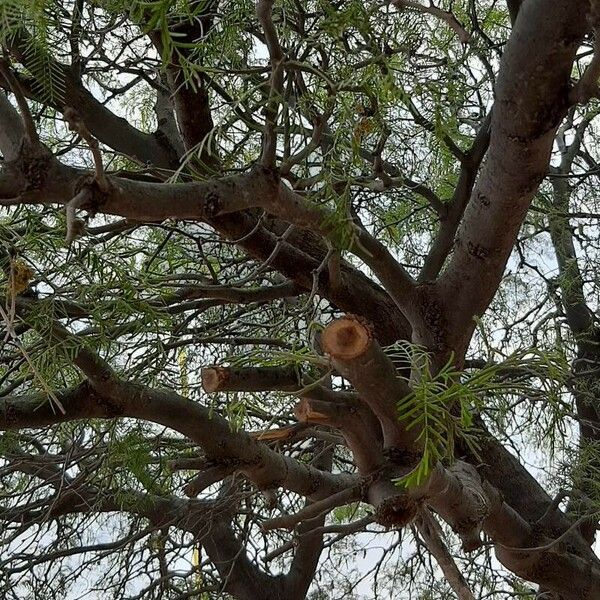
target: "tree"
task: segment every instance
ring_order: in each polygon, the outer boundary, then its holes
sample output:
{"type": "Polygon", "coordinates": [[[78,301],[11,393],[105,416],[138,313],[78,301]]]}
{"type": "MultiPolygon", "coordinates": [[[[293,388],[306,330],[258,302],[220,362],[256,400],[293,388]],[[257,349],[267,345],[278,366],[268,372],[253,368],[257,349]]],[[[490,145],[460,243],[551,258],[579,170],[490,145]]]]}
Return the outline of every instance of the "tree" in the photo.
{"type": "Polygon", "coordinates": [[[367,3],[354,1],[132,0],[1,0],[0,185],[4,328],[0,372],[2,592],[6,598],[63,598],[68,597],[285,599],[359,597],[370,583],[369,597],[458,598],[512,597],[590,600],[600,598],[600,560],[592,547],[600,509],[598,261],[597,134],[599,55],[594,53],[600,8],[595,0],[510,0],[367,3]],[[356,551],[368,553],[371,569],[360,571],[356,551]]]}

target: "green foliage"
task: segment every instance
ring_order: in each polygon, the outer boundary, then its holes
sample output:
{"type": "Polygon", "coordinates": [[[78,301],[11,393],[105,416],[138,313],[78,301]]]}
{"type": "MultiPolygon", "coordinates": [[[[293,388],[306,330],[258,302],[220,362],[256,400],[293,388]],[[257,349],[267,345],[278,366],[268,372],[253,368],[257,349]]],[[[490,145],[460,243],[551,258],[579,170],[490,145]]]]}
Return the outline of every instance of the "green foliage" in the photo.
{"type": "Polygon", "coordinates": [[[586,494],[571,499],[570,507],[573,512],[580,515],[587,513],[600,512],[600,443],[593,441],[582,441],[577,451],[568,450],[565,455],[565,459],[556,479],[558,486],[562,489],[576,489],[581,490],[586,494]]]}
{"type": "Polygon", "coordinates": [[[124,480],[118,488],[122,490],[125,495],[124,500],[130,498],[128,489],[134,490],[138,483],[142,489],[150,493],[159,495],[166,491],[161,484],[160,480],[152,473],[150,466],[152,459],[151,445],[143,432],[130,431],[123,436],[112,440],[109,446],[109,450],[104,467],[111,473],[117,474],[122,471],[124,480]]]}
{"type": "MultiPolygon", "coordinates": [[[[435,6],[452,12],[474,35],[464,47],[447,24],[429,15],[380,3],[281,0],[273,4],[273,21],[285,51],[285,83],[276,124],[282,163],[301,156],[282,176],[312,203],[319,231],[293,230],[294,242],[319,256],[333,248],[368,277],[356,236],[359,221],[416,278],[456,188],[462,163],[453,147],[466,151],[493,101],[494,76],[510,28],[504,3],[439,0],[435,6]],[[378,149],[389,177],[374,168],[378,149]],[[312,139],[319,118],[325,125],[321,139],[312,139]],[[321,244],[315,239],[325,231],[329,239],[321,244]]],[[[339,308],[318,294],[330,268],[326,261],[302,275],[303,286],[314,289],[298,298],[240,304],[210,298],[176,299],[179,292],[190,286],[257,289],[280,283],[270,260],[259,260],[207,226],[195,222],[127,223],[114,228],[114,217],[88,216],[86,234],[66,248],[64,210],[46,205],[12,208],[0,221],[0,241],[35,271],[28,293],[38,299],[24,321],[16,320],[27,357],[8,339],[1,350],[0,377],[3,396],[49,394],[78,384],[83,376],[71,362],[83,346],[93,349],[129,381],[171,389],[226,416],[234,429],[256,430],[291,425],[293,397],[280,393],[203,394],[198,374],[205,365],[293,366],[318,382],[346,386],[314,347],[315,329],[340,315],[339,308]],[[74,335],[60,344],[52,340],[47,327],[56,319],[74,335]]],[[[166,87],[172,67],[179,69],[176,87],[207,88],[214,128],[170,171],[110,148],[100,135],[106,168],[136,179],[177,182],[211,178],[215,172],[200,167],[200,156],[215,153],[223,176],[246,171],[260,155],[271,69],[252,0],[210,0],[93,0],[84,2],[78,32],[73,2],[54,0],[0,0],[0,43],[8,48],[18,41],[23,53],[8,56],[37,99],[30,104],[44,141],[66,165],[90,170],[90,152],[74,141],[61,118],[67,68],[109,109],[155,141],[158,118],[154,111],[157,84],[166,87]],[[82,63],[73,65],[72,42],[78,42],[82,63]],[[198,35],[199,21],[212,23],[198,35]]],[[[558,277],[547,240],[547,216],[578,210],[592,215],[591,224],[571,218],[579,259],[585,293],[598,298],[596,225],[598,208],[594,162],[599,162],[594,143],[588,143],[573,174],[569,208],[558,210],[549,184],[540,193],[492,307],[479,322],[469,356],[487,357],[491,363],[462,371],[449,362],[437,368],[423,349],[406,343],[387,350],[401,372],[410,371],[411,394],[398,400],[398,418],[417,435],[424,453],[415,469],[397,482],[406,487],[422,485],[437,462],[452,462],[457,443],[478,452],[480,418],[498,440],[558,454],[576,443],[573,392],[597,397],[595,385],[585,386],[567,362],[576,356],[576,343],[565,322],[561,296],[577,290],[568,273],[558,277]]],[[[150,422],[92,420],[59,425],[27,435],[7,433],[0,437],[2,469],[16,451],[37,457],[40,443],[64,472],[133,513],[158,496],[182,500],[182,489],[194,472],[167,469],[167,461],[200,456],[199,446],[150,422]]],[[[163,559],[174,580],[146,595],[167,600],[206,585],[205,599],[221,588],[204,556],[199,571],[178,575],[199,541],[173,528],[139,539],[132,535],[147,526],[143,518],[122,520],[111,514],[107,539],[117,532],[131,541],[97,559],[83,559],[101,589],[118,597],[136,577],[160,579],[153,562],[163,559]],[[142,575],[131,575],[136,559],[142,575]]],[[[402,548],[402,562],[392,552],[376,566],[380,597],[395,597],[400,585],[411,598],[450,598],[447,582],[433,582],[420,553],[410,561],[410,545],[402,548]]],[[[248,557],[276,575],[288,566],[292,551],[268,566],[257,553],[294,540],[285,533],[260,534],[257,524],[268,517],[264,502],[240,479],[240,515],[232,518],[232,529],[247,545],[248,557]]],[[[551,464],[552,482],[586,491],[586,502],[569,501],[578,514],[600,506],[598,447],[582,443],[576,452],[565,452],[564,468],[551,464]]],[[[346,535],[330,547],[332,560],[322,561],[324,593],[312,590],[309,597],[358,597],[354,567],[363,544],[346,535]]],[[[38,547],[57,533],[41,518],[59,493],[37,477],[5,469],[0,480],[3,511],[17,503],[40,502],[38,547]]],[[[60,597],[78,572],[68,560],[39,566],[25,576],[28,597],[60,597]],[[43,570],[55,576],[54,592],[46,594],[36,576],[43,570]]],[[[495,578],[485,548],[469,562],[458,564],[468,581],[477,580],[481,594],[514,593],[528,598],[531,589],[517,580],[495,578]]],[[[88,513],[60,516],[56,544],[42,552],[84,543],[99,541],[97,512],[91,506],[88,513]]],[[[306,465],[315,460],[322,440],[299,438],[272,447],[306,465]]],[[[349,449],[337,443],[333,449],[333,473],[357,473],[349,449]]],[[[334,523],[348,523],[366,514],[366,506],[358,503],[333,510],[334,523]]],[[[258,226],[274,227],[275,259],[286,243],[270,215],[262,214],[258,226]]],[[[297,512],[305,499],[283,493],[280,508],[297,512]]],[[[239,234],[251,247],[253,231],[245,229],[239,234]]],[[[576,123],[588,113],[573,108],[576,123]]]]}
{"type": "Polygon", "coordinates": [[[0,0],[0,46],[10,48],[18,40],[22,45],[23,62],[26,66],[26,75],[31,76],[32,87],[43,102],[53,103],[61,105],[65,103],[65,79],[62,67],[53,56],[54,48],[57,42],[55,31],[60,19],[53,10],[55,2],[51,0],[0,0]]]}
{"type": "Polygon", "coordinates": [[[333,518],[334,522],[341,524],[350,522],[364,517],[368,514],[368,510],[366,506],[359,502],[355,502],[344,506],[336,507],[331,514],[333,518]]]}
{"type": "MultiPolygon", "coordinates": [[[[450,357],[445,365],[433,373],[429,356],[420,347],[403,346],[405,362],[412,370],[411,393],[398,402],[398,419],[410,430],[418,432],[417,443],[421,446],[422,456],[416,467],[397,482],[403,486],[416,487],[424,482],[438,462],[451,461],[454,456],[455,443],[458,436],[477,455],[477,429],[474,425],[474,414],[478,413],[496,397],[508,397],[527,394],[538,395],[541,388],[547,401],[557,407],[557,413],[561,414],[560,398],[569,374],[569,366],[561,355],[528,350],[513,355],[500,363],[488,365],[468,376],[454,367],[454,357],[450,357]]],[[[402,354],[395,350],[392,354],[402,358],[402,354]]]]}

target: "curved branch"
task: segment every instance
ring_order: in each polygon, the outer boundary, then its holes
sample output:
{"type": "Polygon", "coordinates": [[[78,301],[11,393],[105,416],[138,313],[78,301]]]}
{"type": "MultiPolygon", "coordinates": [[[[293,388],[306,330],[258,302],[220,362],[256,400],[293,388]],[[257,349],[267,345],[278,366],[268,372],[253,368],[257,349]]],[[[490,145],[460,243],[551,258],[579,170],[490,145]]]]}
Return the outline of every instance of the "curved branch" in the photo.
{"type": "MultiPolygon", "coordinates": [[[[50,99],[50,103],[58,112],[63,110],[65,101],[76,108],[88,130],[103,143],[118,152],[134,158],[143,163],[149,163],[158,168],[176,168],[179,161],[175,152],[166,143],[162,143],[155,134],[146,134],[135,128],[125,119],[117,116],[96,99],[85,87],[74,71],[47,55],[40,59],[39,53],[46,52],[36,45],[27,31],[20,29],[11,34],[9,49],[19,62],[36,73],[36,64],[46,64],[53,77],[58,77],[62,80],[53,83],[57,89],[63,89],[62,98],[54,97],[50,99]]],[[[30,80],[20,75],[18,81],[25,96],[40,101],[39,94],[30,80]]],[[[49,98],[43,98],[47,102],[49,98]]]]}
{"type": "MultiPolygon", "coordinates": [[[[200,445],[211,459],[222,465],[229,465],[248,476],[261,490],[280,486],[315,500],[329,496],[355,482],[354,476],[327,473],[278,453],[270,449],[244,432],[232,430],[226,420],[209,409],[167,390],[155,390],[134,384],[121,382],[113,384],[111,395],[102,395],[86,383],[74,389],[55,394],[66,410],[64,415],[55,412],[48,398],[42,394],[23,397],[7,397],[0,399],[0,429],[5,430],[42,427],[58,423],[91,418],[108,419],[128,417],[154,422],[176,430],[200,445]]],[[[99,388],[108,388],[105,382],[99,388]]]]}

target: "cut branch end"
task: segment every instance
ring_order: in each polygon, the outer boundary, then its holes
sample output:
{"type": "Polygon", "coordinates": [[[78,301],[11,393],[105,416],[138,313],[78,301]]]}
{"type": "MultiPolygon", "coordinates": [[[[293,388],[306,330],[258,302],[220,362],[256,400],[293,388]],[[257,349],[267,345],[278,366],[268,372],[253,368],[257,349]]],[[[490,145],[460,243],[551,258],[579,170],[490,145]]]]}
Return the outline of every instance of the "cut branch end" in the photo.
{"type": "Polygon", "coordinates": [[[331,323],[322,333],[321,341],[323,349],[327,353],[333,358],[345,360],[349,360],[356,358],[364,353],[370,345],[372,338],[372,330],[365,322],[355,316],[347,316],[331,323]]]}
{"type": "Polygon", "coordinates": [[[226,382],[228,373],[227,369],[216,367],[208,367],[201,370],[201,382],[203,390],[207,393],[213,393],[219,391],[224,383],[226,382]]]}
{"type": "Polygon", "coordinates": [[[305,398],[303,399],[294,406],[294,413],[297,419],[302,423],[311,423],[330,424],[331,422],[331,416],[314,409],[310,400],[305,398]]]}

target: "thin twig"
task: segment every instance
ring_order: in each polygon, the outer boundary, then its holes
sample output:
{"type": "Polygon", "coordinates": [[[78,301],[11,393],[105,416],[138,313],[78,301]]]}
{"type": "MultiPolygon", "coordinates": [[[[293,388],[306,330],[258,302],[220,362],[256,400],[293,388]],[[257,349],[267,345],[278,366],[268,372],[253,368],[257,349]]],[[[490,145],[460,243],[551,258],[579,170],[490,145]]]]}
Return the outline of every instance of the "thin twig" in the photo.
{"type": "Polygon", "coordinates": [[[591,5],[591,9],[588,18],[593,31],[594,41],[594,46],[592,58],[579,81],[571,90],[569,96],[569,101],[573,104],[585,104],[593,97],[599,96],[598,81],[600,78],[600,0],[592,0],[591,5]]]}
{"type": "Polygon", "coordinates": [[[392,0],[392,4],[396,6],[410,9],[419,12],[432,15],[446,22],[456,34],[461,42],[464,44],[470,43],[471,35],[458,20],[452,12],[443,10],[437,7],[432,3],[428,6],[423,5],[418,2],[411,0],[392,0]]]}
{"type": "Polygon", "coordinates": [[[283,94],[284,73],[283,64],[284,56],[272,18],[273,0],[258,0],[256,7],[257,16],[262,26],[270,58],[271,66],[270,92],[265,111],[265,130],[263,142],[262,163],[265,167],[275,168],[277,143],[276,124],[280,101],[283,94]]]}
{"type": "Polygon", "coordinates": [[[64,117],[68,124],[70,130],[78,134],[87,144],[91,150],[95,166],[95,179],[101,191],[105,192],[109,192],[109,183],[105,174],[101,153],[98,140],[91,134],[81,119],[76,110],[67,106],[64,110],[64,117]]]}
{"type": "Polygon", "coordinates": [[[10,336],[28,364],[35,378],[37,378],[50,399],[52,403],[56,405],[62,414],[66,414],[66,410],[54,392],[49,387],[33,362],[29,354],[21,342],[14,328],[14,323],[11,319],[6,311],[0,305],[0,315],[4,321],[7,329],[7,332],[10,336]]]}

